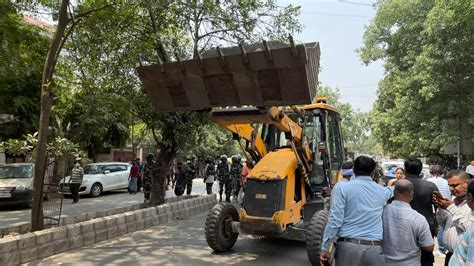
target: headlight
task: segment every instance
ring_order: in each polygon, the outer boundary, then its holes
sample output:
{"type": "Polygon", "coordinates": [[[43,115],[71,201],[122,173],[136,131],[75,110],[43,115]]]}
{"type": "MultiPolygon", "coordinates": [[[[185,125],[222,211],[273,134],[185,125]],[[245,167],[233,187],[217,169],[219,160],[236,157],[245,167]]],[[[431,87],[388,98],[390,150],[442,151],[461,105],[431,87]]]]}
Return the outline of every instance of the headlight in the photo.
{"type": "Polygon", "coordinates": [[[26,186],[24,185],[20,185],[16,187],[17,192],[18,191],[22,191],[26,189],[26,186]]]}

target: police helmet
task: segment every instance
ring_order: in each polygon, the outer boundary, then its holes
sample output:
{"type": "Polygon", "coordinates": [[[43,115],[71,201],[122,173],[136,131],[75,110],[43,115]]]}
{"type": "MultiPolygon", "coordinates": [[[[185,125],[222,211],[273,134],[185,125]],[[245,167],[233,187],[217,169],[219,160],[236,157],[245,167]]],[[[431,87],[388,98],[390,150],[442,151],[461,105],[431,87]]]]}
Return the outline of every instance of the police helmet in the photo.
{"type": "Polygon", "coordinates": [[[227,156],[225,155],[221,155],[220,158],[221,161],[227,160],[227,156]]]}
{"type": "Polygon", "coordinates": [[[233,163],[234,161],[236,163],[241,161],[241,156],[239,155],[233,155],[231,158],[233,163]]]}

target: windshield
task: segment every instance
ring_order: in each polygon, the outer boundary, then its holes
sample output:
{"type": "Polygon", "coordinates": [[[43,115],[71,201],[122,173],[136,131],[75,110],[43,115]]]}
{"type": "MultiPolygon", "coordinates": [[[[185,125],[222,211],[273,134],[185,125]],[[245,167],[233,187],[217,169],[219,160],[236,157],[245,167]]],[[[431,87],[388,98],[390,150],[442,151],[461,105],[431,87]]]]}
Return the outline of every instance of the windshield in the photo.
{"type": "Polygon", "coordinates": [[[306,120],[305,129],[306,140],[308,141],[308,145],[313,153],[314,154],[312,166],[312,172],[311,183],[315,184],[319,184],[323,183],[325,179],[325,175],[323,167],[323,162],[321,158],[321,154],[319,152],[317,147],[319,142],[322,138],[321,137],[321,127],[322,127],[321,123],[320,116],[316,115],[309,115],[306,120]]]}
{"type": "Polygon", "coordinates": [[[1,165],[0,168],[0,179],[5,179],[24,178],[32,178],[33,176],[33,165],[1,165]]]}
{"type": "Polygon", "coordinates": [[[102,165],[86,165],[84,168],[84,174],[102,174],[104,170],[104,166],[102,165]]]}

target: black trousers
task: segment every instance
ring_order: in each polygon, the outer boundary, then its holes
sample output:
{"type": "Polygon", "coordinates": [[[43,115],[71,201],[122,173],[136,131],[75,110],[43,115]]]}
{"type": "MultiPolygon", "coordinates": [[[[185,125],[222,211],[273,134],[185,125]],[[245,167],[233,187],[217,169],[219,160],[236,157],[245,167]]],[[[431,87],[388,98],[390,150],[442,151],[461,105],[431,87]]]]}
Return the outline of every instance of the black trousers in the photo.
{"type": "Polygon", "coordinates": [[[452,252],[447,252],[445,259],[445,264],[443,265],[447,266],[449,265],[449,261],[453,254],[452,252]]]}
{"type": "Polygon", "coordinates": [[[193,180],[191,177],[190,179],[186,179],[186,184],[185,182],[186,190],[186,195],[191,195],[192,190],[193,180]]]}
{"type": "MultiPolygon", "coordinates": [[[[433,252],[427,252],[423,250],[421,250],[421,257],[420,262],[422,266],[433,266],[435,260],[434,257],[433,252]]],[[[436,234],[437,236],[437,229],[436,231],[437,226],[430,226],[430,231],[432,235],[433,239],[436,234]]]]}
{"type": "Polygon", "coordinates": [[[213,183],[206,183],[206,191],[208,195],[212,194],[212,191],[213,183]]]}
{"type": "Polygon", "coordinates": [[[241,187],[241,185],[240,180],[237,179],[236,181],[234,178],[233,183],[233,191],[234,197],[238,197],[241,187]]]}
{"type": "Polygon", "coordinates": [[[79,193],[80,185],[82,184],[78,183],[71,183],[69,184],[71,193],[73,198],[73,202],[78,202],[79,200],[79,193]]]}
{"type": "Polygon", "coordinates": [[[138,177],[137,182],[137,190],[138,192],[141,191],[142,185],[143,187],[142,183],[142,179],[139,175],[138,177]]]}
{"type": "Polygon", "coordinates": [[[220,199],[222,199],[222,193],[224,192],[224,188],[225,190],[226,201],[229,202],[230,202],[230,198],[232,193],[232,182],[230,178],[226,178],[224,179],[220,179],[219,182],[219,189],[220,199]]]}

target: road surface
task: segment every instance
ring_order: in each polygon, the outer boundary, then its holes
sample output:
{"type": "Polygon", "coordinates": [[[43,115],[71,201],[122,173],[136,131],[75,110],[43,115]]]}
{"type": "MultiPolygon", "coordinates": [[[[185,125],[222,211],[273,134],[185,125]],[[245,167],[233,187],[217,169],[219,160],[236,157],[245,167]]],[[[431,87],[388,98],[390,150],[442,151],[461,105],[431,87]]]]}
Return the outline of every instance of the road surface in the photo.
{"type": "Polygon", "coordinates": [[[101,265],[105,264],[128,265],[138,264],[145,265],[202,265],[217,264],[226,265],[230,264],[243,265],[310,265],[307,257],[304,243],[281,239],[262,238],[249,236],[240,236],[232,251],[216,255],[207,245],[204,234],[204,226],[206,214],[200,214],[191,219],[173,222],[123,236],[115,239],[57,255],[30,263],[32,265],[72,264],[79,265],[101,265]]]}
{"type": "MultiPolygon", "coordinates": [[[[305,243],[282,239],[268,238],[245,235],[240,236],[232,250],[228,252],[217,254],[208,247],[205,238],[204,228],[206,213],[202,213],[187,220],[181,220],[139,231],[110,240],[29,263],[31,265],[57,265],[61,264],[84,265],[102,265],[106,264],[123,265],[201,265],[217,264],[224,265],[310,265],[306,252],[305,243]]],[[[444,266],[444,259],[437,256],[435,266],[444,266]]]]}

